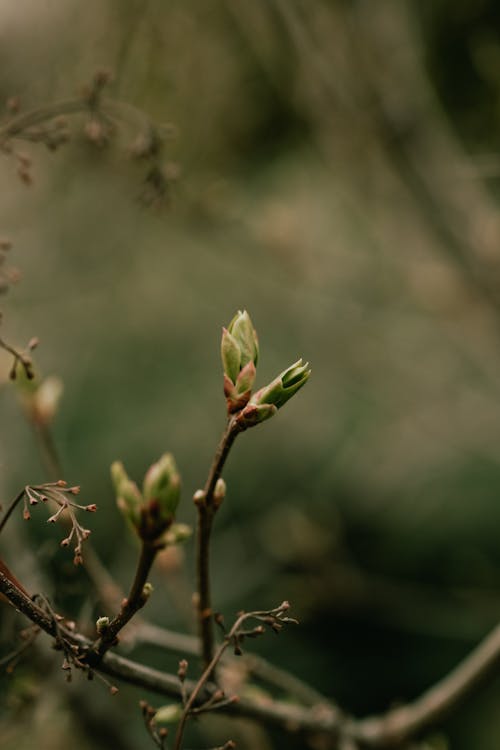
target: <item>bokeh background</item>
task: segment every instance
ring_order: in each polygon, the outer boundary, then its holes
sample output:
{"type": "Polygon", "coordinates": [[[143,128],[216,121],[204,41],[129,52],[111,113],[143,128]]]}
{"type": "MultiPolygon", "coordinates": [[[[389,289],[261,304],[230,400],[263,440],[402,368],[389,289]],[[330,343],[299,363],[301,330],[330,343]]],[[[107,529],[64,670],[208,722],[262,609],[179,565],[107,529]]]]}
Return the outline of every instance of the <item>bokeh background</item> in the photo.
{"type": "MultiPolygon", "coordinates": [[[[217,523],[214,551],[215,602],[228,618],[240,607],[267,607],[289,598],[302,625],[277,639],[261,639],[254,648],[303,677],[359,717],[415,697],[454,665],[499,620],[500,552],[500,248],[500,7],[492,0],[424,0],[419,2],[314,0],[149,1],[0,2],[0,97],[17,96],[26,110],[77,95],[100,66],[114,71],[108,95],[141,109],[166,135],[160,160],[169,182],[163,205],[148,205],[143,164],[129,157],[140,130],[121,125],[106,148],[89,142],[85,114],[70,118],[71,141],[53,154],[32,143],[18,146],[33,159],[31,187],[17,179],[15,157],[2,154],[0,230],[14,242],[10,261],[22,270],[22,280],[3,301],[2,335],[21,345],[35,334],[41,341],[36,360],[41,372],[62,377],[65,389],[53,431],[65,473],[101,511],[91,519],[95,546],[117,580],[126,588],[133,566],[134,544],[115,509],[108,475],[110,462],[120,457],[137,480],[164,450],[173,450],[183,476],[184,498],[178,518],[193,523],[192,493],[202,484],[224,421],[219,354],[220,329],[238,309],[248,308],[261,339],[260,384],[302,356],[313,364],[312,381],[275,419],[239,438],[227,468],[228,497],[217,523]]],[[[149,747],[137,706],[140,691],[125,689],[113,701],[99,685],[65,686],[55,656],[41,678],[26,659],[4,681],[0,733],[3,748],[53,748],[149,747]]],[[[58,546],[58,531],[44,524],[43,508],[29,526],[13,523],[2,542],[3,555],[35,586],[42,569],[53,577],[52,600],[76,617],[93,616],[96,598],[85,575],[58,546]],[[36,566],[24,551],[25,545],[36,551],[36,566]]],[[[47,479],[33,435],[21,412],[17,388],[8,382],[8,357],[0,358],[0,492],[4,504],[26,483],[47,479]]],[[[499,683],[496,679],[417,747],[496,750],[500,744],[499,683]]],[[[157,594],[148,611],[156,622],[178,630],[192,628],[189,600],[192,589],[192,550],[188,544],[182,570],[174,560],[153,575],[157,594]]],[[[190,740],[204,748],[238,735],[241,748],[303,747],[277,734],[265,736],[250,727],[209,721],[190,740]]],[[[141,648],[133,655],[157,666],[172,667],[172,656],[141,648]]],[[[3,651],[8,652],[19,623],[1,612],[3,651]]]]}

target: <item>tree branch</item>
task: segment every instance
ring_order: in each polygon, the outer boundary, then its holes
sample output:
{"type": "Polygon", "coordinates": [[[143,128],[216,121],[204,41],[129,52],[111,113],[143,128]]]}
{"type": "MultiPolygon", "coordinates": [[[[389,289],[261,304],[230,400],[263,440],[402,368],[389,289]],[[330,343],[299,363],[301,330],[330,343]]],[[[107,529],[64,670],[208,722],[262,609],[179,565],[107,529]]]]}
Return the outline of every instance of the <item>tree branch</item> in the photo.
{"type": "Polygon", "coordinates": [[[107,650],[117,643],[117,636],[122,629],[145,604],[149,596],[149,592],[145,588],[148,576],[159,549],[157,546],[143,541],[135,575],[128,597],[124,601],[118,615],[102,628],[100,637],[94,645],[94,653],[101,658],[107,650]]]}
{"type": "Polygon", "coordinates": [[[353,738],[367,746],[379,748],[398,745],[433,725],[454,709],[495,671],[500,664],[500,624],[449,673],[414,701],[404,706],[393,709],[383,716],[364,719],[354,725],[352,734],[353,738]]]}
{"type": "MultiPolygon", "coordinates": [[[[364,747],[373,748],[396,747],[430,727],[454,710],[492,674],[500,663],[500,624],[451,672],[413,702],[382,715],[359,720],[348,717],[334,706],[324,703],[309,708],[274,700],[261,701],[242,696],[237,703],[224,706],[220,710],[229,715],[252,718],[270,726],[278,726],[290,732],[313,732],[326,735],[335,748],[340,738],[348,739],[364,747]]],[[[181,698],[181,687],[178,677],[151,668],[111,653],[106,653],[96,665],[89,657],[90,666],[98,671],[126,682],[168,697],[181,698]]],[[[52,618],[23,593],[0,570],[0,590],[18,610],[51,636],[58,636],[58,627],[52,618]]],[[[82,654],[91,653],[92,643],[81,635],[62,629],[68,640],[81,648],[82,654]]],[[[198,697],[200,704],[204,702],[218,689],[211,683],[207,683],[198,697]]],[[[196,683],[186,680],[186,690],[193,691],[196,683]]]]}
{"type": "Polygon", "coordinates": [[[198,510],[197,543],[197,607],[199,632],[202,645],[202,659],[205,667],[211,662],[213,654],[214,644],[211,597],[210,574],[210,546],[212,526],[215,515],[219,506],[215,501],[215,489],[232,446],[241,429],[234,418],[230,418],[218,447],[202,493],[196,493],[195,500],[198,510]]]}
{"type": "MultiPolygon", "coordinates": [[[[0,143],[14,137],[22,137],[23,133],[30,128],[35,127],[47,121],[64,115],[90,112],[92,108],[90,102],[84,95],[80,97],[63,100],[22,113],[12,118],[0,127],[0,143]]],[[[99,111],[122,120],[132,125],[143,128],[149,125],[149,121],[143,112],[132,105],[106,97],[99,97],[99,111]]]]}

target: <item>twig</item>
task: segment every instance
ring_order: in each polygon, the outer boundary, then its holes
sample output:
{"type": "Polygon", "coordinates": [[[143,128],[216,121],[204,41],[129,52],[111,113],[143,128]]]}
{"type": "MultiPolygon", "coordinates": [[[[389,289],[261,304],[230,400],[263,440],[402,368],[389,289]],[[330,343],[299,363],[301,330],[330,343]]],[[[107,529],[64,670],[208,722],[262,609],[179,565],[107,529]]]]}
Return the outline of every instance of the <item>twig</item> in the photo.
{"type": "MultiPolygon", "coordinates": [[[[242,696],[238,702],[224,707],[220,710],[230,715],[252,718],[270,726],[277,726],[289,731],[321,733],[330,738],[333,745],[341,736],[371,748],[381,748],[391,743],[396,746],[415,734],[429,728],[448,713],[457,708],[465,698],[477,689],[495,670],[500,662],[500,626],[496,627],[455,669],[415,701],[405,706],[394,709],[381,716],[359,720],[348,718],[333,706],[325,705],[309,708],[274,700],[264,702],[242,696]]],[[[178,677],[143,665],[112,653],[106,653],[97,665],[92,664],[91,642],[77,633],[64,633],[68,640],[81,648],[92,667],[107,675],[165,696],[180,698],[181,692],[178,677]]],[[[51,636],[57,635],[54,621],[41,609],[25,595],[0,571],[0,590],[16,608],[51,636]]],[[[206,701],[217,688],[207,682],[198,697],[201,702],[206,701]]],[[[193,691],[197,684],[186,680],[186,690],[193,691]]]]}
{"type": "MultiPolygon", "coordinates": [[[[185,726],[190,713],[201,691],[213,673],[223,654],[230,645],[234,645],[236,650],[241,654],[240,645],[243,635],[254,636],[266,632],[263,627],[259,626],[252,631],[241,631],[242,625],[250,619],[256,619],[281,628],[281,623],[294,622],[291,618],[284,617],[284,613],[288,611],[289,606],[288,602],[284,602],[274,610],[264,611],[256,611],[248,613],[241,613],[227,634],[203,672],[185,705],[178,727],[175,740],[174,750],[181,750],[185,726]]],[[[234,700],[229,699],[227,705],[233,704],[234,700]]],[[[221,699],[225,698],[223,693],[221,699]]]]}
{"type": "MultiPolygon", "coordinates": [[[[181,689],[178,677],[152,668],[109,652],[96,664],[93,655],[91,641],[78,633],[66,631],[60,624],[57,628],[52,618],[12,584],[0,570],[0,590],[20,612],[51,636],[56,637],[59,631],[63,632],[68,641],[81,649],[83,656],[92,668],[109,676],[161,695],[181,699],[181,689]]],[[[224,713],[261,720],[265,724],[289,728],[293,725],[299,731],[322,731],[331,734],[338,731],[339,714],[334,708],[330,713],[313,709],[304,709],[289,703],[274,701],[263,703],[242,697],[239,702],[223,708],[224,713]]],[[[217,688],[211,684],[206,684],[199,696],[201,702],[206,701],[217,688]]],[[[195,689],[196,683],[186,679],[186,689],[191,692],[195,689]]]]}
{"type": "Polygon", "coordinates": [[[25,488],[22,489],[14,499],[0,522],[0,533],[2,532],[14,510],[23,498],[25,494],[25,488]]]}
{"type": "MultiPolygon", "coordinates": [[[[0,143],[14,137],[21,137],[24,131],[52,119],[65,115],[89,112],[90,108],[88,99],[83,96],[76,98],[66,99],[19,114],[0,127],[0,143]]],[[[149,125],[149,120],[142,111],[129,104],[102,96],[99,100],[99,109],[104,112],[137,126],[142,127],[149,125]]]]}
{"type": "Polygon", "coordinates": [[[360,720],[353,725],[351,733],[354,739],[370,747],[381,747],[398,745],[433,725],[461,703],[469,695],[500,665],[500,624],[449,673],[414,701],[406,705],[391,710],[382,716],[360,720]]]}
{"type": "Polygon", "coordinates": [[[28,380],[32,380],[34,376],[33,366],[31,358],[27,355],[19,351],[7,343],[4,339],[0,338],[0,347],[12,355],[14,360],[10,373],[10,379],[16,379],[16,372],[18,363],[20,363],[24,370],[28,380]]]}
{"type": "Polygon", "coordinates": [[[29,632],[24,631],[24,642],[16,649],[0,659],[0,668],[6,666],[8,672],[11,672],[24,652],[31,648],[39,633],[41,632],[39,627],[32,625],[29,632]]]}
{"type": "Polygon", "coordinates": [[[147,587],[147,578],[159,549],[158,546],[143,541],[135,575],[128,597],[123,601],[121,609],[117,616],[102,627],[101,633],[93,648],[95,654],[101,659],[109,648],[116,644],[118,634],[139,610],[145,605],[150,593],[147,587]]]}
{"type": "Polygon", "coordinates": [[[214,501],[215,488],[219,479],[233,443],[241,429],[234,418],[230,418],[218,447],[202,493],[196,493],[195,500],[198,509],[197,544],[197,605],[199,632],[202,645],[202,659],[205,667],[212,662],[214,643],[210,582],[210,549],[211,533],[214,517],[219,506],[214,501]]]}
{"type": "Polygon", "coordinates": [[[269,662],[259,655],[253,654],[246,654],[242,657],[245,663],[245,667],[248,671],[249,675],[256,677],[264,683],[268,685],[276,688],[284,693],[286,697],[293,698],[305,705],[315,706],[327,704],[328,700],[316,689],[288,671],[280,668],[269,662]]]}

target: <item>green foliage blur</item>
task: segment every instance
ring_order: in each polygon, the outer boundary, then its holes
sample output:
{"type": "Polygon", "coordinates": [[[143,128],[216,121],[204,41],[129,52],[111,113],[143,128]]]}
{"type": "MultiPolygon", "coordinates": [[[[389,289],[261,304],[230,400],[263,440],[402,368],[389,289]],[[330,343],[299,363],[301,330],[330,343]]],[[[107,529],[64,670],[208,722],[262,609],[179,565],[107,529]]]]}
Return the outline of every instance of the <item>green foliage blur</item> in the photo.
{"type": "MultiPolygon", "coordinates": [[[[499,619],[500,551],[500,209],[500,10],[494,0],[426,0],[422,2],[303,0],[184,2],[96,0],[43,3],[23,0],[1,5],[0,98],[18,97],[23,111],[74,95],[103,65],[115,73],[108,95],[137,106],[169,131],[162,158],[173,181],[164,206],[144,206],[144,171],[129,155],[137,132],[121,127],[107,148],[85,139],[85,115],[71,118],[72,141],[53,154],[34,144],[21,144],[33,160],[33,186],[19,182],[12,157],[2,154],[0,232],[15,243],[10,258],[23,275],[3,303],[2,335],[17,343],[40,337],[36,361],[42,373],[61,376],[65,390],[53,429],[67,481],[81,484],[84,501],[100,506],[91,520],[93,541],[113,575],[126,588],[134,566],[135,542],[115,509],[108,467],[118,458],[138,480],[158,455],[172,450],[184,482],[178,520],[194,523],[193,492],[202,486],[225,419],[219,336],[237,309],[248,309],[259,335],[258,388],[300,357],[312,363],[311,381],[275,418],[238,438],[226,471],[227,497],[217,519],[214,546],[214,601],[227,620],[241,607],[271,607],[288,598],[301,627],[257,641],[254,649],[303,677],[356,716],[385,710],[395,701],[411,700],[454,666],[499,619]]],[[[5,681],[10,688],[0,707],[1,748],[53,748],[149,747],[137,706],[141,691],[125,688],[113,700],[99,684],[64,685],[56,657],[49,653],[43,682],[25,658],[5,681]],[[81,692],[91,693],[91,711],[79,711],[81,692]]],[[[36,588],[37,570],[29,569],[22,548],[29,543],[54,581],[51,600],[78,619],[100,615],[83,569],[75,569],[40,508],[29,525],[14,522],[0,546],[16,574],[36,588]]],[[[9,358],[0,351],[0,495],[4,507],[24,484],[47,480],[32,432],[22,417],[15,386],[8,382],[9,358]]],[[[496,750],[500,745],[499,681],[486,687],[418,747],[496,750]]],[[[173,629],[192,630],[193,553],[191,545],[154,572],[155,593],[147,609],[152,620],[173,629]]],[[[209,718],[192,737],[200,748],[222,743],[231,731],[242,748],[283,748],[283,737],[209,718]]],[[[155,665],[175,670],[175,658],[148,648],[133,655],[155,665]]],[[[1,612],[2,651],[9,651],[20,623],[1,612]]]]}

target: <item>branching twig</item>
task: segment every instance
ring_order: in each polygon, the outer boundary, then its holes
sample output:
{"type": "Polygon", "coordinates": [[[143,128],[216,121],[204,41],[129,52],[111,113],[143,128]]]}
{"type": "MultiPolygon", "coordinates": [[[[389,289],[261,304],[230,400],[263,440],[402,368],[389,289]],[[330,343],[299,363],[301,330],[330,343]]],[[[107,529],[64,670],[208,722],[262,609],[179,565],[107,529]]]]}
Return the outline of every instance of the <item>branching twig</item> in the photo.
{"type": "Polygon", "coordinates": [[[234,417],[228,420],[226,428],[218,447],[203,490],[195,494],[195,502],[198,509],[197,546],[197,605],[199,632],[202,644],[202,657],[205,667],[212,661],[214,644],[210,580],[210,548],[211,534],[214,517],[219,505],[215,500],[215,489],[232,446],[241,428],[234,417]]]}
{"type": "MultiPolygon", "coordinates": [[[[426,730],[459,705],[469,695],[493,672],[500,662],[500,626],[498,626],[451,672],[414,702],[392,710],[382,716],[359,720],[348,718],[334,707],[326,705],[309,708],[273,700],[263,702],[241,696],[238,702],[221,708],[224,713],[256,719],[266,725],[282,727],[289,731],[317,732],[326,735],[334,743],[342,736],[369,747],[382,748],[391,743],[395,746],[416,733],[426,730]]],[[[166,696],[180,698],[181,690],[178,677],[151,668],[112,653],[107,653],[94,668],[112,677],[166,696]]],[[[57,632],[53,619],[22,592],[0,571],[0,590],[20,612],[50,635],[56,636],[57,632]]],[[[64,633],[71,642],[80,647],[92,667],[92,643],[77,633],[64,633]]],[[[201,704],[209,698],[217,688],[206,682],[199,696],[201,704]]],[[[186,680],[186,688],[191,696],[197,684],[186,680]]]]}
{"type": "Polygon", "coordinates": [[[64,480],[36,485],[26,485],[22,491],[14,499],[0,523],[0,534],[15,508],[23,499],[24,503],[23,518],[28,521],[31,517],[30,508],[39,503],[53,502],[58,506],[58,510],[48,519],[48,523],[55,523],[67,511],[71,523],[69,535],[61,541],[61,546],[68,547],[74,538],[76,542],[74,550],[74,563],[79,564],[83,563],[82,550],[82,544],[89,536],[91,532],[80,524],[76,516],[75,509],[91,512],[95,512],[98,507],[94,504],[81,505],[72,500],[72,497],[79,494],[80,490],[79,486],[68,487],[64,480]]]}
{"type": "Polygon", "coordinates": [[[33,644],[40,632],[40,627],[33,625],[28,630],[22,631],[21,636],[25,641],[16,649],[0,659],[0,668],[6,666],[7,672],[12,672],[19,659],[25,651],[27,651],[33,644]]]}
{"type": "Polygon", "coordinates": [[[107,650],[117,643],[117,636],[122,629],[145,604],[151,592],[151,588],[147,583],[147,578],[159,549],[155,544],[142,542],[141,550],[134,579],[128,596],[122,603],[121,610],[115,618],[109,622],[104,617],[100,629],[100,636],[93,648],[95,654],[101,659],[107,650]]]}
{"type": "Polygon", "coordinates": [[[108,71],[97,71],[92,80],[80,97],[63,100],[18,114],[16,108],[14,116],[0,126],[0,150],[17,158],[19,178],[28,185],[32,182],[30,157],[13,148],[12,141],[21,139],[30,142],[42,142],[51,150],[55,150],[70,139],[65,119],[66,115],[87,114],[88,118],[84,131],[87,139],[99,147],[105,146],[116,130],[115,123],[124,123],[136,130],[137,135],[129,150],[131,156],[149,162],[144,182],[143,201],[155,204],[168,197],[169,187],[177,176],[177,170],[171,166],[163,166],[160,161],[163,141],[172,129],[168,126],[156,127],[142,110],[129,103],[103,96],[102,91],[112,78],[108,71]]]}
{"type": "MultiPolygon", "coordinates": [[[[277,631],[282,628],[282,623],[297,622],[285,616],[289,608],[288,602],[283,602],[279,607],[268,611],[256,611],[248,613],[241,613],[211,659],[186,702],[176,735],[174,750],[181,750],[184,732],[187,720],[200,693],[211,676],[225,651],[232,644],[235,649],[235,653],[241,654],[241,643],[244,637],[254,637],[265,632],[265,628],[261,625],[249,631],[243,631],[242,627],[248,620],[255,619],[268,624],[277,631]]],[[[226,700],[226,706],[236,702],[236,697],[226,700]]],[[[224,700],[224,695],[221,690],[220,700],[224,700]]]]}
{"type": "Polygon", "coordinates": [[[34,376],[33,364],[31,358],[24,352],[18,350],[6,342],[4,339],[0,338],[0,347],[13,356],[13,363],[10,372],[10,380],[15,380],[18,366],[22,367],[28,380],[32,380],[34,376]]]}

